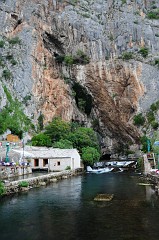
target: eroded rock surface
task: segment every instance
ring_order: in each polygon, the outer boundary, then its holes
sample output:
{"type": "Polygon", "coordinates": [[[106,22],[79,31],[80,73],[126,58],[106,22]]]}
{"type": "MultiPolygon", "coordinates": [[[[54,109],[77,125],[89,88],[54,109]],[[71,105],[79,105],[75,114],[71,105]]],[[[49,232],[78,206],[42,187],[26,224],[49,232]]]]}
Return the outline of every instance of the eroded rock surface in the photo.
{"type": "MultiPolygon", "coordinates": [[[[45,117],[45,124],[55,116],[60,116],[66,121],[74,120],[82,122],[87,126],[91,126],[92,122],[97,119],[98,121],[98,128],[110,148],[114,143],[119,141],[126,142],[137,142],[140,134],[134,125],[132,120],[134,115],[139,111],[143,112],[147,110],[153,102],[159,99],[159,71],[154,60],[159,58],[159,20],[148,19],[147,15],[149,11],[155,8],[159,8],[159,3],[150,0],[144,1],[137,0],[133,1],[107,0],[108,1],[96,0],[72,0],[68,1],[62,0],[47,0],[43,1],[33,0],[27,1],[13,0],[15,1],[7,0],[1,3],[0,10],[0,26],[1,33],[6,39],[18,36],[22,44],[11,45],[7,43],[4,48],[0,48],[0,54],[14,54],[19,64],[13,67],[8,63],[7,67],[12,71],[13,76],[12,80],[8,81],[2,77],[0,84],[0,91],[2,98],[0,105],[1,109],[6,104],[4,91],[1,84],[5,84],[12,94],[22,102],[28,95],[31,96],[25,105],[25,111],[35,124],[41,112],[45,117]],[[85,88],[88,93],[92,96],[93,101],[90,113],[85,113],[77,104],[72,88],[74,83],[78,83],[85,88]],[[79,50],[83,52],[90,58],[90,62],[86,64],[79,64],[68,65],[56,61],[56,56],[76,56],[79,50]],[[148,55],[145,59],[139,52],[141,48],[148,48],[148,55]],[[126,60],[124,56],[125,51],[132,54],[131,60],[126,60]]],[[[3,70],[0,66],[0,75],[3,70]]]]}

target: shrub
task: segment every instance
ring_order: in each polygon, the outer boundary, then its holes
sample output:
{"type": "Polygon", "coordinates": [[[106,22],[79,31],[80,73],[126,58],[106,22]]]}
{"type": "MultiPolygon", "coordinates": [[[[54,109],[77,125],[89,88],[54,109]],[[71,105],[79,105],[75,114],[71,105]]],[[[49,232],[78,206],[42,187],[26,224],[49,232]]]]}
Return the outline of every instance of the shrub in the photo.
{"type": "Polygon", "coordinates": [[[3,48],[5,44],[6,43],[2,40],[0,40],[0,48],[3,48]]]}
{"type": "Polygon", "coordinates": [[[155,61],[155,65],[158,65],[159,67],[159,59],[156,59],[155,61]]]}
{"type": "Polygon", "coordinates": [[[27,103],[30,99],[31,101],[31,95],[26,95],[23,99],[22,103],[26,105],[27,105],[27,103]]]}
{"type": "Polygon", "coordinates": [[[13,45],[20,44],[21,40],[20,41],[19,37],[16,37],[9,39],[8,42],[13,45]]]}
{"type": "Polygon", "coordinates": [[[153,122],[152,120],[151,125],[153,128],[153,129],[157,129],[159,125],[158,122],[154,121],[153,122]]]}
{"type": "Polygon", "coordinates": [[[64,57],[64,61],[66,65],[73,65],[74,64],[74,60],[72,56],[71,55],[67,55],[64,57]]]}
{"type": "Polygon", "coordinates": [[[0,66],[3,67],[5,66],[3,60],[3,59],[0,55],[0,66]]]}
{"type": "Polygon", "coordinates": [[[155,117],[153,111],[149,111],[149,113],[148,111],[146,115],[147,117],[148,123],[150,123],[154,121],[155,121],[155,117]]]}
{"type": "Polygon", "coordinates": [[[13,59],[13,55],[12,54],[8,54],[6,57],[7,60],[12,60],[13,59]]]}
{"type": "Polygon", "coordinates": [[[125,4],[126,2],[126,0],[122,0],[122,4],[125,4]]]}
{"type": "Polygon", "coordinates": [[[16,65],[17,63],[17,61],[15,59],[11,59],[10,63],[13,65],[16,65]]]}
{"type": "Polygon", "coordinates": [[[157,102],[156,100],[156,106],[158,110],[159,108],[159,99],[157,102]]]}
{"type": "Polygon", "coordinates": [[[124,52],[122,55],[122,59],[124,60],[128,60],[133,58],[133,54],[130,52],[124,52]]]}
{"type": "Polygon", "coordinates": [[[145,120],[145,119],[142,115],[142,113],[137,114],[139,115],[134,116],[134,120],[133,118],[134,122],[134,125],[141,126],[144,124],[145,120]]]}
{"type": "Polygon", "coordinates": [[[84,99],[80,98],[78,100],[78,107],[81,111],[85,111],[86,103],[86,101],[84,99]]]}
{"type": "Polygon", "coordinates": [[[77,63],[84,64],[88,64],[90,61],[89,57],[81,50],[79,50],[77,51],[77,55],[78,56],[74,57],[74,62],[77,63]]]}
{"type": "Polygon", "coordinates": [[[156,111],[157,110],[157,106],[154,102],[150,107],[150,108],[152,111],[156,111]]]}
{"type": "Polygon", "coordinates": [[[57,55],[55,58],[55,59],[58,63],[62,63],[64,60],[65,56],[63,55],[57,55]]]}
{"type": "Polygon", "coordinates": [[[156,9],[158,10],[148,12],[147,17],[150,19],[157,19],[155,20],[159,19],[159,9],[156,9]]]}
{"type": "Polygon", "coordinates": [[[71,168],[72,167],[68,166],[64,169],[67,170],[71,170],[71,168]]]}
{"type": "Polygon", "coordinates": [[[23,181],[19,183],[19,187],[28,187],[29,185],[29,183],[25,181],[23,181]]]}
{"type": "Polygon", "coordinates": [[[143,48],[140,49],[139,52],[145,59],[148,55],[148,48],[143,47],[143,48]]]}
{"type": "Polygon", "coordinates": [[[44,127],[44,116],[41,112],[40,114],[37,120],[38,120],[38,125],[40,130],[42,131],[44,127]]]}
{"type": "Polygon", "coordinates": [[[8,69],[4,69],[6,70],[3,70],[2,77],[4,77],[6,79],[11,79],[12,75],[10,71],[8,69]]]}
{"type": "Polygon", "coordinates": [[[2,196],[5,192],[5,188],[3,182],[0,181],[0,196],[2,196]]]}
{"type": "Polygon", "coordinates": [[[141,157],[137,159],[137,167],[141,172],[144,168],[144,162],[142,157],[141,157]]]}

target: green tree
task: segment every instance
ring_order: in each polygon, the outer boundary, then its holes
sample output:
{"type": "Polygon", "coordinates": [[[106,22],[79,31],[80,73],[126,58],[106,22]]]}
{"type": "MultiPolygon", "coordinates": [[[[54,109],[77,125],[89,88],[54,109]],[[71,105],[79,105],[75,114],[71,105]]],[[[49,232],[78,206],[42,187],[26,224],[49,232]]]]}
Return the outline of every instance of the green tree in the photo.
{"type": "Polygon", "coordinates": [[[137,114],[139,115],[134,116],[133,121],[134,121],[134,125],[141,126],[144,124],[145,120],[145,119],[142,115],[142,113],[137,114]]]}
{"type": "Polygon", "coordinates": [[[50,137],[43,133],[41,133],[33,137],[31,141],[32,141],[32,145],[35,146],[44,146],[51,147],[52,145],[50,137]]]}
{"type": "Polygon", "coordinates": [[[97,151],[98,150],[92,147],[84,147],[86,148],[82,148],[82,160],[84,165],[86,166],[90,165],[88,166],[93,166],[94,163],[99,161],[100,155],[101,154],[97,151]]]}
{"type": "Polygon", "coordinates": [[[73,143],[73,147],[76,148],[81,152],[82,148],[87,147],[93,147],[97,149],[99,152],[99,145],[98,140],[96,134],[92,128],[78,127],[80,128],[75,129],[75,131],[71,133],[67,136],[67,139],[73,143]]]}
{"type": "Polygon", "coordinates": [[[17,99],[13,99],[10,93],[7,89],[6,86],[3,86],[3,88],[7,98],[7,103],[0,113],[0,134],[4,133],[7,129],[10,129],[12,133],[17,135],[21,138],[23,132],[28,131],[29,128],[31,128],[31,120],[24,114],[23,109],[21,104],[17,99]]]}
{"type": "Polygon", "coordinates": [[[71,129],[70,125],[69,123],[64,121],[59,117],[55,117],[50,124],[49,123],[47,127],[46,125],[46,129],[45,134],[49,136],[50,137],[52,142],[59,141],[61,139],[65,139],[66,137],[69,133],[71,129]]]}
{"type": "Polygon", "coordinates": [[[43,120],[44,120],[44,116],[41,112],[38,118],[38,123],[40,131],[42,131],[44,127],[43,120]]]}
{"type": "MultiPolygon", "coordinates": [[[[147,144],[148,138],[145,134],[144,137],[143,135],[140,139],[140,143],[141,141],[142,146],[141,150],[146,153],[148,149],[147,145],[149,144],[147,144]]],[[[152,149],[152,145],[151,143],[150,149],[152,149]]]]}
{"type": "Polygon", "coordinates": [[[66,139],[62,139],[59,141],[54,143],[53,146],[53,147],[63,149],[72,149],[73,147],[72,141],[71,143],[70,141],[66,139]]]}

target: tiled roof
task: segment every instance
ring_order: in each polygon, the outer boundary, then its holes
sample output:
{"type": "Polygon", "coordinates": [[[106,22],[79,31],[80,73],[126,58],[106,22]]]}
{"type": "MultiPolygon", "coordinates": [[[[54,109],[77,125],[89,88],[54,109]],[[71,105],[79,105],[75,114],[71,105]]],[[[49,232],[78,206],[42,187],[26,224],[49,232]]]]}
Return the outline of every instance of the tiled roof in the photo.
{"type": "Polygon", "coordinates": [[[38,147],[26,146],[24,149],[24,153],[22,148],[20,149],[19,149],[12,150],[20,154],[21,155],[25,154],[24,155],[25,158],[61,158],[72,157],[72,155],[77,154],[78,154],[78,151],[75,149],[60,149],[54,148],[38,147]]]}

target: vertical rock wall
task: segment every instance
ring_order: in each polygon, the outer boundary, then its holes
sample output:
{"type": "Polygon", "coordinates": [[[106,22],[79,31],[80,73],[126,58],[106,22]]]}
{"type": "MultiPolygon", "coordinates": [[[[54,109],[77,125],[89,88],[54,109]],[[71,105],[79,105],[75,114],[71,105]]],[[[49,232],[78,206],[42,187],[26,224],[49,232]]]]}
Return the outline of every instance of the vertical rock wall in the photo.
{"type": "MultiPolygon", "coordinates": [[[[100,132],[106,137],[115,141],[137,141],[139,136],[138,130],[133,126],[132,121],[134,114],[140,111],[145,112],[149,106],[159,98],[158,85],[159,80],[158,69],[155,65],[155,61],[159,56],[159,21],[148,19],[147,15],[154,7],[159,8],[159,3],[153,1],[127,0],[125,4],[121,1],[111,1],[92,0],[88,1],[80,0],[75,1],[53,0],[37,1],[39,0],[24,1],[14,0],[16,1],[7,0],[0,6],[0,23],[2,35],[8,38],[18,36],[21,40],[21,44],[11,49],[5,47],[5,51],[13,51],[17,54],[18,66],[13,69],[11,68],[14,76],[13,81],[8,83],[3,78],[0,84],[1,89],[2,83],[7,85],[14,95],[21,101],[28,95],[32,96],[25,107],[25,112],[36,124],[39,114],[44,114],[46,123],[51,120],[54,116],[59,115],[65,120],[69,121],[73,119],[81,121],[90,126],[93,120],[98,119],[100,132]],[[72,83],[77,82],[86,89],[93,99],[92,111],[89,115],[85,113],[78,108],[74,97],[72,93],[72,83]],[[79,50],[85,53],[90,59],[90,64],[79,64],[68,66],[64,63],[57,63],[55,56],[76,56],[79,50]],[[148,48],[148,55],[145,59],[139,52],[142,47],[148,48]],[[124,52],[132,53],[132,59],[128,60],[123,57],[124,52]],[[71,84],[64,80],[71,79],[71,84]]],[[[4,100],[0,102],[2,107],[5,105],[4,100]]],[[[1,90],[2,97],[4,95],[2,90],[1,90]]]]}

